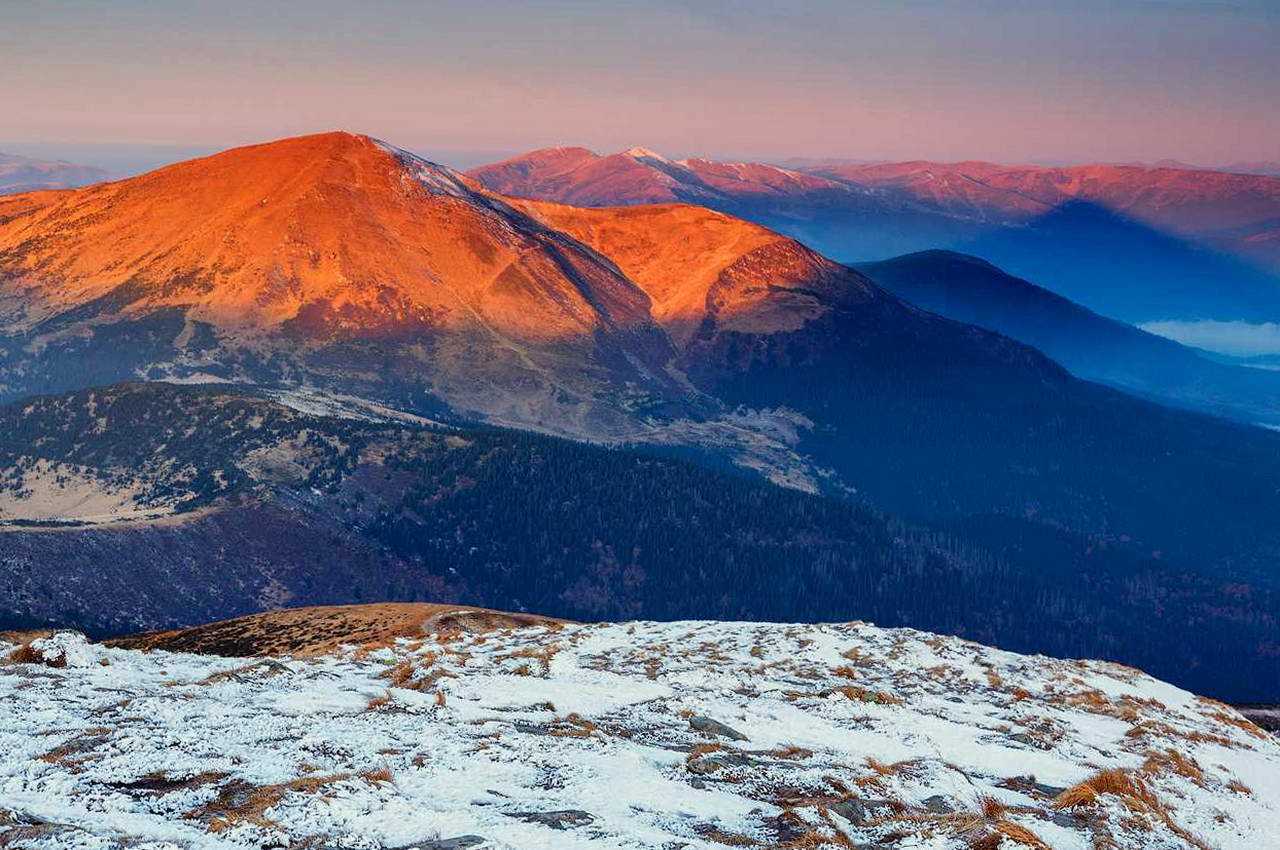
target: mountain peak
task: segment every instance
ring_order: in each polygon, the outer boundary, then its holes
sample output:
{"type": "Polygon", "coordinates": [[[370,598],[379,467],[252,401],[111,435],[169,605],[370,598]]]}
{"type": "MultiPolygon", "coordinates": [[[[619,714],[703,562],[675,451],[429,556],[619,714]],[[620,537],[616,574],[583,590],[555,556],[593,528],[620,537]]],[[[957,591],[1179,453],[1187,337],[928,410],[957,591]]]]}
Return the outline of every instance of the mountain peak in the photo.
{"type": "Polygon", "coordinates": [[[660,154],[647,148],[636,146],[625,151],[623,155],[636,159],[645,159],[656,160],[665,163],[671,162],[667,158],[660,154]]]}
{"type": "Polygon", "coordinates": [[[574,257],[586,271],[557,271],[561,252],[533,223],[459,173],[368,135],[335,131],[251,145],[176,164],[126,180],[32,200],[31,208],[0,227],[0,252],[38,241],[38,248],[10,257],[5,272],[36,294],[27,305],[27,322],[38,322],[72,305],[113,294],[137,308],[180,307],[205,320],[269,327],[321,310],[348,316],[340,323],[357,327],[405,313],[433,323],[471,322],[478,313],[489,326],[538,336],[589,333],[598,323],[648,318],[643,294],[591,256],[574,257]],[[557,290],[542,293],[526,278],[557,290]]]}
{"type": "Polygon", "coordinates": [[[404,355],[400,376],[424,383],[451,407],[526,423],[533,401],[550,394],[548,378],[564,360],[579,363],[571,377],[556,376],[555,404],[571,409],[544,427],[559,427],[573,415],[590,416],[597,429],[626,423],[601,401],[600,387],[627,384],[667,392],[661,367],[670,345],[652,318],[648,296],[611,262],[563,234],[557,233],[455,171],[370,136],[340,131],[278,140],[179,163],[137,177],[71,192],[16,196],[0,206],[0,335],[44,336],[85,322],[96,327],[148,321],[165,343],[142,366],[185,374],[189,367],[179,351],[197,330],[215,338],[227,360],[275,358],[300,364],[326,350],[377,343],[404,355]]]}

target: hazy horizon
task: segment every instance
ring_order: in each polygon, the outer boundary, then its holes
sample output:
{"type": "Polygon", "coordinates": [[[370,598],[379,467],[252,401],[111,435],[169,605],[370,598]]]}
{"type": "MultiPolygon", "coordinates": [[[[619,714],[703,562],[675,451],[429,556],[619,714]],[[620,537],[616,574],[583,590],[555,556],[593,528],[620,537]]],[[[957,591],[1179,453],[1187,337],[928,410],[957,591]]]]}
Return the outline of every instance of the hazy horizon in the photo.
{"type": "Polygon", "coordinates": [[[108,6],[53,0],[9,9],[0,44],[9,60],[0,109],[24,121],[0,132],[0,148],[90,149],[135,169],[227,147],[340,127],[364,132],[460,167],[533,148],[574,143],[607,153],[640,144],[671,155],[764,160],[793,158],[985,160],[1013,163],[1121,162],[1172,159],[1211,167],[1280,157],[1280,7],[1262,0],[1085,2],[1066,7],[1038,1],[1011,10],[995,2],[814,3],[784,13],[759,0],[713,4],[665,0],[642,8],[617,2],[487,3],[481,10],[455,0],[418,4],[379,0],[354,7],[334,2],[219,5],[176,2],[163,7],[127,0],[108,6]]]}
{"type": "MultiPolygon", "coordinates": [[[[176,144],[80,143],[60,141],[0,141],[0,155],[12,155],[100,168],[114,178],[128,177],[181,161],[206,156],[240,145],[272,141],[279,137],[268,137],[231,144],[176,144]]],[[[656,152],[674,159],[703,156],[724,161],[757,161],[798,167],[805,163],[832,162],[897,162],[915,159],[911,157],[861,157],[852,155],[819,157],[782,156],[766,157],[717,152],[656,150],[656,152]]],[[[534,148],[480,149],[438,149],[411,147],[414,153],[457,170],[464,170],[518,156],[534,148]]],[[[1006,160],[978,156],[965,159],[1017,166],[1067,167],[1077,165],[1104,164],[1156,166],[1171,164],[1175,161],[1157,159],[1104,161],[1087,159],[1031,158],[1023,160],[1006,160]]],[[[1189,162],[1176,161],[1176,165],[1213,170],[1227,170],[1249,164],[1243,161],[1225,162],[1189,162]]],[[[613,149],[593,149],[600,154],[612,154],[635,146],[652,147],[639,144],[613,149]]],[[[569,141],[543,147],[568,146],[589,147],[569,141]]],[[[1266,162],[1280,171],[1280,160],[1266,162]]],[[[395,145],[396,139],[383,139],[395,145]]]]}

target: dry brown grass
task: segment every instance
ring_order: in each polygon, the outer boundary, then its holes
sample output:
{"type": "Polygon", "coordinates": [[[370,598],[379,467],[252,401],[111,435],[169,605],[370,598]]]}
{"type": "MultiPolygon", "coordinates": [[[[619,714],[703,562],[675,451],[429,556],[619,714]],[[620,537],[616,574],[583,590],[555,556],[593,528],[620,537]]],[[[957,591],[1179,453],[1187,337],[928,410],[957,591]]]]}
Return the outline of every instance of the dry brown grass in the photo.
{"type": "Polygon", "coordinates": [[[454,676],[454,674],[436,664],[440,656],[432,651],[421,655],[402,660],[383,673],[382,677],[388,679],[393,687],[429,693],[440,679],[454,676]]]}
{"type": "Polygon", "coordinates": [[[370,784],[389,783],[393,781],[393,775],[390,769],[384,767],[379,769],[371,770],[363,772],[359,775],[361,779],[370,784]]]}
{"type": "Polygon", "coordinates": [[[92,727],[83,730],[66,742],[39,757],[40,760],[50,764],[67,765],[74,763],[73,757],[86,753],[107,740],[113,730],[106,727],[92,727]]]}
{"type": "Polygon", "coordinates": [[[1198,730],[1193,730],[1180,736],[1185,740],[1192,743],[1206,743],[1215,744],[1228,749],[1233,749],[1248,748],[1248,744],[1241,744],[1235,740],[1223,736],[1210,733],[1205,733],[1198,730]]]}
{"type": "Polygon", "coordinates": [[[662,669],[662,661],[660,657],[653,656],[645,660],[644,665],[644,669],[646,677],[651,680],[656,680],[662,669]]]}
{"type": "Polygon", "coordinates": [[[65,667],[65,659],[58,659],[62,663],[52,662],[46,662],[45,658],[36,650],[32,647],[30,642],[26,642],[11,650],[4,659],[7,664],[45,664],[52,667],[65,667]]]}
{"type": "Polygon", "coordinates": [[[868,768],[878,775],[883,776],[891,776],[897,773],[897,765],[887,765],[872,757],[867,757],[864,762],[868,768]]]}
{"type": "Polygon", "coordinates": [[[717,743],[701,743],[694,746],[688,753],[686,757],[686,765],[691,764],[701,757],[713,753],[721,751],[725,748],[723,744],[717,743]]]}
{"type": "Polygon", "coordinates": [[[1053,802],[1056,809],[1070,809],[1091,806],[1097,803],[1099,796],[1109,794],[1119,798],[1132,809],[1150,810],[1159,807],[1160,803],[1143,780],[1131,771],[1123,769],[1112,769],[1101,771],[1088,779],[1062,792],[1053,802]]]}
{"type": "Polygon", "coordinates": [[[551,736],[560,737],[587,738],[597,731],[597,725],[589,719],[583,718],[576,713],[571,713],[561,720],[557,721],[550,732],[551,736]]]}
{"type": "Polygon", "coordinates": [[[1140,770],[1144,774],[1150,776],[1157,776],[1171,772],[1188,779],[1201,787],[1205,787],[1205,776],[1203,770],[1195,760],[1187,757],[1172,748],[1161,752],[1155,751],[1150,752],[1140,770]]]}
{"type": "Polygon", "coordinates": [[[324,776],[310,776],[275,785],[254,787],[242,782],[233,782],[223,786],[216,798],[198,809],[188,813],[185,818],[206,821],[209,832],[220,833],[241,824],[269,827],[275,825],[265,815],[266,811],[279,804],[289,792],[314,793],[330,785],[350,778],[350,774],[333,774],[324,776]]]}
{"type": "Polygon", "coordinates": [[[191,776],[176,778],[162,771],[155,771],[132,780],[118,783],[112,783],[112,787],[134,790],[152,791],[164,794],[179,790],[190,790],[216,783],[226,778],[227,774],[219,771],[206,771],[191,776]]]}
{"type": "MultiPolygon", "coordinates": [[[[540,671],[536,674],[545,676],[549,674],[551,661],[563,648],[559,643],[542,646],[533,645],[520,648],[504,655],[497,656],[495,660],[502,661],[513,659],[527,659],[540,666],[540,671]]],[[[516,668],[515,674],[525,676],[536,675],[532,663],[525,663],[516,668]]]]}
{"type": "Polygon", "coordinates": [[[1065,696],[1064,701],[1069,705],[1100,713],[1108,713],[1112,708],[1112,704],[1103,692],[1095,689],[1089,689],[1065,696]]]}
{"type": "MultiPolygon", "coordinates": [[[[1211,850],[1203,841],[1173,820],[1172,814],[1151,788],[1139,772],[1122,769],[1103,770],[1059,795],[1053,803],[1057,809],[1084,808],[1094,806],[1102,795],[1116,796],[1134,815],[1145,815],[1161,823],[1170,831],[1188,844],[1201,850],[1211,850]]],[[[1165,759],[1157,762],[1157,770],[1170,763],[1165,759]]],[[[1144,821],[1134,818],[1134,826],[1140,826],[1144,821]]]]}
{"type": "Polygon", "coordinates": [[[852,662],[857,665],[864,666],[868,664],[869,660],[860,647],[855,646],[841,653],[841,657],[852,662]]]}
{"type": "Polygon", "coordinates": [[[1256,738],[1268,740],[1270,736],[1267,732],[1243,716],[1236,714],[1230,714],[1224,711],[1218,711],[1210,714],[1210,718],[1222,724],[1237,728],[1256,738]]]}
{"type": "Polygon", "coordinates": [[[210,685],[233,680],[239,680],[244,676],[256,670],[265,670],[268,675],[275,675],[281,672],[287,672],[287,667],[271,659],[253,662],[233,668],[213,673],[203,679],[196,682],[197,685],[210,685]]]}
{"type": "Polygon", "coordinates": [[[999,850],[1006,839],[1017,842],[1034,850],[1051,850],[1048,844],[1031,830],[1009,819],[1009,808],[998,800],[989,796],[982,796],[977,799],[974,810],[945,813],[938,813],[919,809],[897,812],[880,823],[904,822],[918,825],[926,835],[940,830],[961,839],[972,850],[999,850]]]}
{"type": "Polygon", "coordinates": [[[150,633],[108,640],[106,645],[136,649],[156,649],[240,657],[259,656],[276,657],[286,655],[305,657],[331,654],[346,646],[356,646],[354,658],[364,658],[373,650],[392,646],[401,638],[420,640],[431,634],[441,641],[468,634],[480,634],[498,629],[549,624],[546,618],[524,614],[512,614],[459,606],[418,603],[377,603],[357,605],[302,607],[267,612],[183,630],[150,633]]]}
{"type": "Polygon", "coordinates": [[[1131,738],[1138,738],[1150,736],[1156,736],[1170,738],[1181,737],[1175,728],[1164,722],[1147,720],[1139,722],[1126,731],[1125,736],[1131,738]]]}
{"type": "Polygon", "coordinates": [[[857,686],[842,686],[836,690],[848,699],[853,701],[886,705],[900,705],[904,702],[900,697],[884,692],[875,691],[857,686]]]}
{"type": "Polygon", "coordinates": [[[716,828],[699,830],[700,837],[709,841],[727,846],[742,847],[759,846],[759,842],[749,836],[733,833],[729,833],[716,828]]]}
{"type": "Polygon", "coordinates": [[[978,799],[978,808],[981,812],[983,817],[989,820],[997,820],[1003,817],[1007,811],[1007,807],[994,797],[988,796],[983,796],[978,799]]]}
{"type": "Polygon", "coordinates": [[[817,830],[811,830],[787,842],[781,846],[785,848],[795,848],[795,850],[811,850],[812,848],[835,847],[852,848],[854,844],[842,833],[837,831],[834,835],[828,836],[817,830]]]}
{"type": "Polygon", "coordinates": [[[406,660],[400,662],[381,675],[390,681],[393,686],[404,688],[410,683],[416,670],[414,663],[410,660],[406,660]]]}
{"type": "MultiPolygon", "coordinates": [[[[994,850],[1002,845],[1004,839],[1007,838],[1024,846],[1039,850],[1051,850],[1050,846],[1031,830],[1015,822],[1003,819],[998,819],[991,826],[991,831],[986,838],[980,840],[989,840],[994,837],[994,842],[989,845],[994,850]]],[[[970,845],[978,849],[981,844],[975,843],[970,845]]]]}

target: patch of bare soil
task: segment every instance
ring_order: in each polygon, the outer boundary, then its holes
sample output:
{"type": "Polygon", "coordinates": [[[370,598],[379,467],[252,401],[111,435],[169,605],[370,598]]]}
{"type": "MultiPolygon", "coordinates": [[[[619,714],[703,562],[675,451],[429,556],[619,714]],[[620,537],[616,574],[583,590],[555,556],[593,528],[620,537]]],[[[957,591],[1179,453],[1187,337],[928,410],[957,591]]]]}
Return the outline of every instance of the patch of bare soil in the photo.
{"type": "Polygon", "coordinates": [[[463,606],[422,603],[376,603],[359,605],[302,607],[272,611],[185,629],[153,632],[111,639],[104,643],[114,647],[149,650],[153,649],[232,657],[271,655],[315,656],[329,653],[346,644],[371,648],[389,645],[401,637],[419,637],[433,633],[472,633],[560,622],[552,618],[529,614],[501,612],[463,606]]]}

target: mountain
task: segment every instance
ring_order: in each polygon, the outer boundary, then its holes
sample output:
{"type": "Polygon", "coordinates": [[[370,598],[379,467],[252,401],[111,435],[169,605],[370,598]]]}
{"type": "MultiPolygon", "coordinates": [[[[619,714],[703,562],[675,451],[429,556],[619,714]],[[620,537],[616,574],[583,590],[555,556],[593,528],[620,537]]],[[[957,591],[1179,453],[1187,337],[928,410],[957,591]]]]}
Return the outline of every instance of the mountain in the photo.
{"type": "Polygon", "coordinates": [[[669,160],[658,153],[639,147],[615,154],[602,156],[579,146],[539,150],[502,162],[473,169],[467,173],[484,185],[506,195],[548,199],[581,206],[603,206],[687,201],[725,200],[741,194],[781,197],[823,191],[844,192],[840,182],[760,163],[721,163],[704,159],[669,160]]]}
{"type": "Polygon", "coordinates": [[[762,163],[725,163],[698,157],[676,161],[640,147],[613,155],[600,155],[583,148],[550,148],[466,172],[486,187],[510,196],[586,206],[610,206],[674,202],[695,203],[765,225],[835,257],[843,259],[888,256],[968,237],[970,230],[964,224],[944,215],[814,173],[762,163]]]}
{"type": "Polygon", "coordinates": [[[882,575],[945,566],[954,559],[938,535],[901,529],[866,506],[816,498],[739,474],[729,474],[645,453],[602,449],[516,431],[445,429],[422,420],[318,415],[287,406],[259,390],[144,383],[31,398],[0,409],[0,467],[6,471],[0,502],[0,578],[10,627],[70,622],[97,634],[186,625],[278,606],[378,600],[457,602],[517,610],[533,608],[576,618],[685,615],[700,610],[755,616],[821,604],[805,586],[854,586],[882,575]],[[831,563],[858,564],[863,569],[819,579],[831,563]],[[781,599],[770,596],[779,587],[793,588],[781,599]]]}
{"type": "Polygon", "coordinates": [[[896,189],[961,215],[997,217],[1012,221],[1027,221],[1072,201],[1089,202],[1173,234],[1206,236],[1265,225],[1275,218],[1280,199],[1280,181],[1258,176],[1197,169],[1108,165],[1054,167],[1001,165],[987,162],[938,163],[916,162],[820,167],[816,170],[832,179],[860,186],[896,189]]]}
{"type": "Polygon", "coordinates": [[[0,843],[46,847],[219,846],[413,847],[419,850],[511,850],[521,848],[925,847],[947,850],[1106,847],[1115,850],[1250,850],[1272,846],[1280,805],[1280,743],[1232,709],[1116,664],[1016,655],[946,636],[853,623],[820,625],[688,621],[568,624],[465,633],[429,631],[392,644],[361,644],[362,631],[320,657],[274,654],[250,659],[105,647],[68,631],[17,644],[1,637],[0,727],[10,773],[0,793],[0,843]]]}
{"type": "Polygon", "coordinates": [[[962,242],[929,247],[954,247],[979,256],[1022,276],[1044,282],[1054,291],[1106,315],[1135,323],[1179,316],[1263,320],[1280,317],[1280,239],[1280,178],[1194,169],[1096,165],[1062,167],[1008,166],[979,162],[952,163],[912,162],[906,163],[818,168],[818,174],[917,202],[979,226],[962,242]]]}
{"type": "Polygon", "coordinates": [[[1220,363],[1175,342],[1101,316],[1032,283],[1007,274],[979,258],[951,252],[928,251],[857,267],[880,285],[909,302],[952,319],[997,331],[1039,349],[1081,377],[1099,381],[1167,404],[1195,409],[1243,421],[1280,425],[1280,373],[1220,363]]]}
{"type": "Polygon", "coordinates": [[[49,161],[8,154],[0,152],[0,195],[29,192],[37,190],[70,188],[100,182],[108,178],[108,173],[98,168],[61,161],[49,161]]]}
{"type": "MultiPolygon", "coordinates": [[[[608,450],[516,431],[445,429],[419,421],[321,416],[287,406],[259,389],[126,384],[22,401],[0,409],[0,629],[67,625],[98,635],[182,627],[277,607],[390,601],[459,604],[548,614],[576,620],[707,617],[778,621],[870,620],[958,634],[1015,650],[1117,659],[1205,692],[1236,700],[1275,700],[1280,664],[1269,648],[1280,643],[1276,582],[1215,579],[1109,544],[1015,517],[928,527],[904,524],[858,502],[817,496],[641,451],[608,450]]],[[[149,644],[186,649],[246,645],[250,632],[234,624],[219,630],[148,638],[149,644]]],[[[312,644],[339,625],[311,618],[312,644]]],[[[379,616],[389,629],[405,612],[386,608],[379,616]]],[[[272,635],[289,632],[279,614],[272,635]]]]}
{"type": "Polygon", "coordinates": [[[670,347],[649,316],[647,297],[606,261],[528,219],[455,173],[360,135],[332,133],[243,148],[171,166],[138,177],[72,192],[9,198],[0,207],[0,309],[0,398],[146,375],[315,381],[397,399],[429,397],[442,412],[601,434],[628,429],[628,410],[663,404],[673,394],[664,367],[670,347]],[[58,370],[71,356],[73,375],[58,370]]]}
{"type": "Polygon", "coordinates": [[[716,255],[699,242],[732,220],[714,211],[676,205],[591,209],[525,201],[523,208],[609,257],[651,295],[656,315],[678,347],[677,364],[699,390],[729,406],[793,410],[814,426],[798,431],[795,449],[891,513],[929,521],[989,514],[1025,516],[1111,541],[1140,541],[1142,551],[1211,570],[1223,567],[1268,573],[1280,539],[1249,502],[1280,500],[1277,434],[1151,405],[1073,377],[1043,354],[1000,335],[916,309],[893,297],[857,271],[826,259],[795,242],[760,228],[727,255],[716,255]],[[1209,501],[1177,483],[1206,474],[1231,496],[1209,501]]]}
{"type": "Polygon", "coordinates": [[[1262,175],[1280,177],[1280,161],[1242,161],[1220,167],[1218,170],[1236,173],[1262,175]]]}
{"type": "Polygon", "coordinates": [[[761,164],[728,164],[699,159],[672,161],[647,151],[600,156],[581,148],[542,150],[468,172],[484,185],[510,195],[584,205],[607,206],[674,200],[701,204],[769,226],[841,261],[868,261],[926,249],[949,248],[976,254],[1101,313],[1133,323],[1174,318],[1211,318],[1265,321],[1280,318],[1280,178],[1183,168],[1123,166],[1009,166],[983,162],[811,163],[787,169],[761,164]]]}
{"type": "MultiPolygon", "coordinates": [[[[802,516],[812,501],[754,511],[718,500],[702,516],[688,506],[735,477],[679,482],[663,466],[627,461],[595,490],[582,489],[571,451],[546,470],[525,454],[495,472],[525,488],[514,502],[462,486],[455,517],[428,507],[443,490],[427,482],[373,539],[328,532],[342,508],[324,500],[317,513],[280,511],[311,492],[307,487],[260,510],[222,511],[174,533],[166,523],[179,506],[192,514],[221,492],[254,495],[257,477],[222,463],[174,483],[142,453],[109,467],[132,488],[101,494],[70,470],[36,469],[16,519],[48,525],[102,517],[148,523],[192,575],[204,577],[217,552],[219,582],[199,582],[170,602],[215,619],[270,604],[282,592],[301,603],[387,599],[460,601],[439,589],[450,586],[474,605],[625,618],[669,595],[652,616],[830,618],[840,611],[810,606],[808,583],[839,599],[869,596],[853,563],[911,563],[920,556],[969,565],[971,550],[1021,576],[1068,584],[1083,572],[1112,594],[1177,597],[1187,622],[1226,586],[1251,595],[1243,606],[1215,604],[1214,645],[1236,647],[1205,670],[1243,690],[1273,621],[1251,600],[1272,594],[1280,548],[1280,433],[1165,408],[1077,378],[1045,355],[1008,337],[910,306],[863,275],[771,230],[704,207],[673,204],[588,209],[499,196],[468,179],[365,137],[336,133],[247,147],[92,189],[16,196],[0,201],[0,383],[12,401],[13,468],[34,439],[20,422],[31,395],[141,379],[244,382],[307,410],[464,428],[511,426],[682,459],[857,504],[866,513],[802,516]],[[539,559],[424,588],[417,565],[436,555],[459,570],[481,552],[466,527],[539,559]],[[601,591],[630,575],[620,566],[637,546],[649,554],[643,570],[680,570],[659,595],[630,599],[601,591]],[[772,544],[809,566],[786,585],[759,563],[761,530],[781,523],[772,544]],[[701,565],[732,557],[745,577],[725,586],[701,584],[701,565]],[[596,526],[624,528],[611,549],[592,550],[596,526]],[[697,537],[694,521],[735,529],[737,537],[697,537]],[[778,601],[761,604],[745,582],[768,583],[778,601]],[[569,590],[573,563],[599,570],[569,590]],[[927,530],[899,545],[894,524],[927,530]],[[841,558],[822,548],[839,531],[841,558]],[[735,511],[754,525],[724,525],[735,511]],[[1150,584],[1118,590],[1136,574],[1150,584]],[[677,546],[676,530],[701,544],[677,546]],[[624,483],[644,501],[618,496],[624,483]]],[[[23,599],[50,594],[97,578],[91,566],[122,547],[112,527],[61,536],[30,530],[5,534],[25,577],[36,563],[66,566],[23,599]]],[[[992,595],[989,585],[964,591],[932,574],[922,588],[896,569],[878,618],[947,630],[971,628],[975,618],[952,611],[958,600],[992,595]]],[[[67,452],[126,451],[133,424],[101,435],[92,412],[44,427],[95,435],[67,452]]],[[[180,435],[262,459],[260,438],[242,423],[205,438],[202,413],[180,435]]],[[[1001,632],[1011,641],[1041,632],[1043,585],[1016,597],[1039,618],[1001,632]]],[[[168,587],[171,560],[146,556],[136,573],[148,587],[168,587]]],[[[295,435],[307,455],[355,457],[308,432],[295,435]]],[[[1123,636],[1094,655],[1156,645],[1118,627],[1123,636]]],[[[351,497],[375,506],[383,497],[361,485],[351,497]]],[[[145,613],[148,627],[176,614],[165,607],[145,613]]],[[[341,468],[326,466],[311,483],[319,489],[341,468]]],[[[118,605],[121,590],[97,588],[118,605]]]]}

